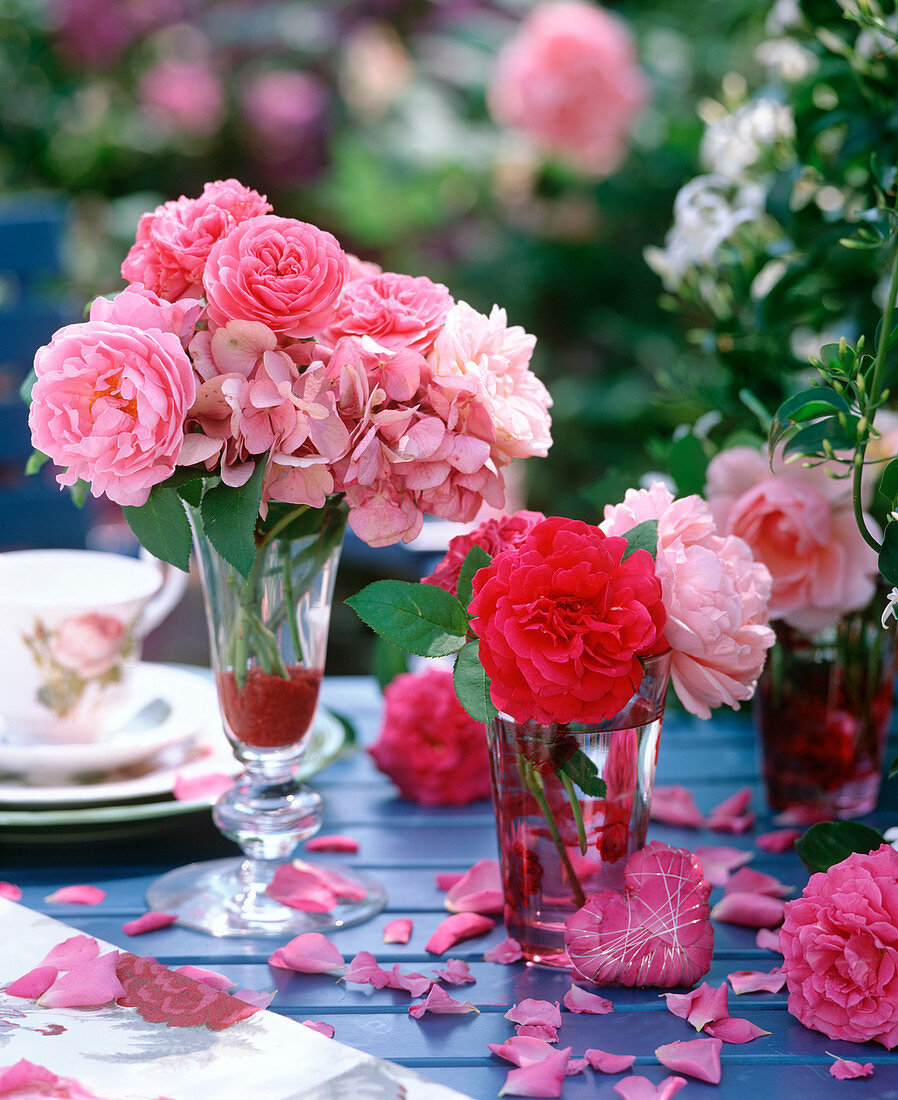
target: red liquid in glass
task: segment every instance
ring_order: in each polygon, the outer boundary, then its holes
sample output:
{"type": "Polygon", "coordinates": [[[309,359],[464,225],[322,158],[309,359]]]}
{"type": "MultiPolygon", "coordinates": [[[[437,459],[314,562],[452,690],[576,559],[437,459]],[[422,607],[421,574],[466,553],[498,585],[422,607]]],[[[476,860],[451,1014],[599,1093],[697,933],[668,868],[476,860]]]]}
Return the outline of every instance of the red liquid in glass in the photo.
{"type": "Polygon", "coordinates": [[[265,748],[285,747],[300,740],[309,732],[317,704],[323,671],[294,665],[288,668],[289,680],[254,667],[247,670],[245,682],[241,690],[232,672],[220,673],[217,678],[219,697],[227,726],[232,735],[247,745],[265,748]]]}

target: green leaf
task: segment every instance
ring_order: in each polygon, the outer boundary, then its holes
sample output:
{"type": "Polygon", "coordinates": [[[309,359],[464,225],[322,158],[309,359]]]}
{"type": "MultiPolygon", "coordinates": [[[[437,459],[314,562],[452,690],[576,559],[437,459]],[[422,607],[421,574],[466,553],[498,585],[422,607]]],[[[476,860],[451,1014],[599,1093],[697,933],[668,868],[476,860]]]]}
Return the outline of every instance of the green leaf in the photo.
{"type": "Polygon", "coordinates": [[[474,719],[487,725],[497,716],[498,712],[492,701],[490,693],[490,681],[479,659],[479,638],[468,642],[461,650],[456,659],[453,675],[454,688],[459,701],[468,714],[474,719]]]}
{"type": "Polygon", "coordinates": [[[348,755],[358,747],[359,739],[358,732],[353,720],[346,715],[328,708],[330,715],[340,723],[344,731],[344,743],[340,755],[348,755]]]}
{"type": "Polygon", "coordinates": [[[780,440],[800,423],[814,420],[820,417],[835,419],[832,415],[834,411],[848,415],[851,411],[848,403],[844,397],[833,390],[820,386],[803,391],[786,400],[776,411],[770,430],[770,441],[769,445],[771,454],[780,440]]]}
{"type": "Polygon", "coordinates": [[[372,659],[372,673],[375,677],[382,692],[399,675],[408,672],[409,666],[406,654],[380,637],[376,638],[372,659]]]}
{"type": "Polygon", "coordinates": [[[898,585],[898,521],[892,520],[887,523],[884,530],[882,546],[878,558],[878,566],[881,574],[890,585],[898,585]]]}
{"type": "Polygon", "coordinates": [[[475,543],[468,552],[462,564],[456,588],[458,598],[463,607],[467,608],[473,597],[473,588],[472,583],[474,574],[480,569],[489,565],[492,560],[491,556],[481,547],[475,543]]]}
{"type": "Polygon", "coordinates": [[[888,774],[888,778],[891,779],[898,777],[898,758],[897,756],[890,766],[888,774]]]}
{"type": "Polygon", "coordinates": [[[192,542],[191,531],[183,503],[175,489],[158,486],[151,491],[148,501],[141,507],[127,506],[122,509],[125,518],[139,542],[154,556],[187,572],[192,542]]]}
{"type": "Polygon", "coordinates": [[[593,762],[579,747],[572,757],[557,769],[567,774],[580,789],[587,795],[594,798],[604,798],[606,794],[606,782],[599,777],[597,767],[593,762]]]}
{"type": "Polygon", "coordinates": [[[435,586],[418,582],[384,580],[374,582],[346,601],[366,624],[387,641],[398,648],[425,657],[447,656],[464,647],[468,623],[467,613],[455,596],[435,586]]]}
{"type": "Polygon", "coordinates": [[[877,830],[855,821],[840,821],[815,824],[796,843],[796,851],[806,868],[812,873],[825,870],[842,861],[854,852],[865,853],[875,850],[884,843],[884,836],[877,830]]]}
{"type": "Polygon", "coordinates": [[[885,466],[880,480],[879,489],[885,498],[891,502],[895,500],[898,495],[898,458],[892,460],[885,466]]]}
{"type": "Polygon", "coordinates": [[[205,487],[204,478],[195,478],[178,486],[177,491],[180,497],[187,503],[195,508],[200,507],[205,487]]]}
{"type": "Polygon", "coordinates": [[[783,455],[795,454],[824,455],[824,441],[834,450],[853,449],[857,436],[856,427],[859,419],[852,415],[847,417],[847,425],[835,416],[827,417],[799,430],[788,442],[783,449],[783,455]]]}
{"type": "Polygon", "coordinates": [[[26,405],[30,406],[32,401],[31,393],[37,378],[36,371],[32,368],[21,384],[19,390],[19,394],[22,400],[26,405]]]}
{"type": "Polygon", "coordinates": [[[695,493],[699,494],[703,493],[708,457],[701,441],[694,433],[689,432],[673,442],[670,450],[669,463],[670,471],[677,485],[678,495],[683,496],[695,493]]]}
{"type": "Polygon", "coordinates": [[[36,473],[50,460],[49,456],[40,451],[35,449],[29,458],[26,464],[25,471],[25,475],[32,475],[36,473]]]}
{"type": "Polygon", "coordinates": [[[643,521],[626,532],[623,537],[627,540],[627,548],[624,553],[622,560],[626,560],[633,552],[639,549],[646,549],[654,559],[657,553],[658,523],[656,519],[643,521]]]}
{"type": "Polygon", "coordinates": [[[70,488],[70,494],[73,501],[78,508],[83,508],[85,502],[90,488],[90,483],[82,479],[78,479],[70,488]]]}
{"type": "Polygon", "coordinates": [[[250,575],[256,556],[256,545],[254,539],[254,531],[260,508],[262,482],[266,465],[266,456],[258,456],[253,474],[244,486],[234,488],[221,483],[205,493],[202,498],[201,511],[206,536],[216,551],[245,578],[250,575]]]}
{"type": "Polygon", "coordinates": [[[768,410],[765,406],[755,394],[744,386],[739,392],[738,396],[742,402],[755,416],[762,427],[765,435],[769,433],[770,427],[772,422],[772,418],[768,410]]]}

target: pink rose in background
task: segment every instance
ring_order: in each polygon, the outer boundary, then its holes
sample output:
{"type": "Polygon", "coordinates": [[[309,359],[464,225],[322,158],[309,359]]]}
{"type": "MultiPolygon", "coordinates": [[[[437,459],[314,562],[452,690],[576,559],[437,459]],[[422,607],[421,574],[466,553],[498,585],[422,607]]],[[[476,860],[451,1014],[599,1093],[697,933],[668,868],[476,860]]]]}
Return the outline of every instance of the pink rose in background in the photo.
{"type": "Polygon", "coordinates": [[[202,276],[208,302],[208,315],[213,325],[223,325],[233,319],[261,322],[277,333],[298,338],[312,337],[326,326],[348,275],[348,261],[336,238],[310,224],[273,215],[262,215],[241,223],[212,247],[202,276]]]}
{"type": "MultiPolygon", "coordinates": [[[[832,624],[848,612],[863,608],[874,597],[877,556],[861,537],[853,516],[850,482],[829,476],[826,465],[807,468],[777,463],[772,471],[764,455],[750,447],[734,447],[717,454],[708,465],[706,493],[709,505],[721,532],[742,537],[772,574],[772,587],[769,612],[771,619],[781,619],[799,631],[812,632],[832,624]]],[[[868,524],[874,529],[875,524],[868,516],[868,524]]]]}
{"type": "Polygon", "coordinates": [[[110,670],[123,657],[123,650],[130,638],[124,623],[116,617],[97,613],[89,613],[84,615],[64,619],[58,623],[52,634],[49,647],[53,659],[59,664],[76,672],[84,679],[93,679],[110,670]]]}
{"type": "Polygon", "coordinates": [[[454,301],[447,288],[423,276],[416,277],[387,272],[347,283],[325,336],[334,342],[347,335],[368,336],[384,347],[396,350],[408,347],[425,354],[430,350],[454,301]]]}
{"type": "Polygon", "coordinates": [[[463,805],[490,796],[489,760],[483,726],[467,715],[456,698],[450,670],[434,669],[421,673],[399,675],[384,691],[385,710],[378,741],[368,750],[377,767],[391,778],[405,798],[423,805],[463,805]]]}
{"type": "Polygon", "coordinates": [[[160,61],[144,72],[139,83],[138,96],[142,109],[147,115],[173,130],[194,137],[203,137],[214,133],[222,123],[224,115],[224,92],[220,78],[208,63],[202,61],[167,58],[160,61]]]}
{"type": "Polygon", "coordinates": [[[79,478],[90,482],[93,496],[104,494],[115,503],[138,506],[146,502],[151,488],[173,473],[182,446],[185,418],[195,396],[195,379],[191,364],[176,335],[153,330],[149,332],[130,326],[92,321],[63,328],[35,356],[36,375],[29,417],[33,444],[63,469],[56,479],[62,485],[73,485],[79,478]]]}
{"type": "Polygon", "coordinates": [[[789,994],[788,1010],[804,1025],[831,1038],[855,1042],[877,1041],[890,1050],[898,1045],[898,853],[886,843],[872,853],[856,853],[823,872],[812,875],[800,898],[786,903],[784,923],[780,931],[779,942],[789,994]]]}
{"type": "Polygon", "coordinates": [[[625,156],[630,131],[647,98],[645,82],[638,68],[630,32],[622,20],[599,7],[579,0],[558,0],[537,6],[523,20],[517,32],[500,52],[488,95],[489,109],[496,123],[523,132],[537,144],[595,177],[612,174],[625,156]]]}
{"type": "Polygon", "coordinates": [[[512,514],[489,518],[473,531],[454,536],[449,542],[446,554],[431,574],[423,579],[423,583],[433,584],[455,595],[461,567],[467,554],[474,545],[481,546],[492,558],[504,550],[519,548],[533,528],[546,518],[542,513],[524,510],[512,514]]]}
{"type": "Polygon", "coordinates": [[[188,20],[199,8],[198,0],[117,0],[113,5],[106,0],[52,0],[50,7],[53,32],[64,54],[77,64],[98,67],[114,64],[136,40],[148,32],[169,24],[188,20]]]}

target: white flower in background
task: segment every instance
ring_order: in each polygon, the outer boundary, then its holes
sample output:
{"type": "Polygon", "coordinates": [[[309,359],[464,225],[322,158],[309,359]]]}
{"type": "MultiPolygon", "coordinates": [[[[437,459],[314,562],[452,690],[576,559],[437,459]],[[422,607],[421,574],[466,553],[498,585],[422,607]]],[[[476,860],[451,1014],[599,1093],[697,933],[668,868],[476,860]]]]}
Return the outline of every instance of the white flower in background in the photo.
{"type": "Polygon", "coordinates": [[[884,836],[885,841],[898,851],[898,827],[893,827],[885,831],[884,836]]]}
{"type": "Polygon", "coordinates": [[[758,45],[754,52],[754,56],[767,70],[768,77],[777,78],[789,83],[798,82],[815,71],[819,63],[815,54],[793,38],[783,37],[769,40],[758,45]]]}
{"type": "MultiPolygon", "coordinates": [[[[860,57],[870,60],[881,54],[893,55],[898,48],[898,44],[894,36],[874,28],[862,30],[858,35],[855,44],[855,50],[860,57]]],[[[884,24],[894,32],[898,32],[898,13],[887,15],[877,13],[884,24]]]]}
{"type": "Polygon", "coordinates": [[[795,126],[791,108],[767,96],[747,102],[731,113],[708,124],[700,148],[700,160],[708,170],[732,180],[741,181],[750,168],[758,164],[765,154],[780,142],[789,142],[795,138],[795,126]]]}
{"type": "Polygon", "coordinates": [[[765,23],[765,30],[772,36],[777,36],[788,30],[793,29],[801,25],[803,21],[803,16],[801,11],[800,0],[776,0],[767,16],[765,23]]]}

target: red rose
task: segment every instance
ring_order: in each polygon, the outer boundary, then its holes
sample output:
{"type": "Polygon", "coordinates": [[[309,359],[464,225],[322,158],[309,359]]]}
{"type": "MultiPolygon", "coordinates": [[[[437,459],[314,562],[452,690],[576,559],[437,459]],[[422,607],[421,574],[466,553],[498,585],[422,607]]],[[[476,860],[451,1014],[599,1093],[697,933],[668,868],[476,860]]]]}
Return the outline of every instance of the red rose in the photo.
{"type": "Polygon", "coordinates": [[[519,722],[531,720],[543,723],[597,722],[613,716],[631,698],[644,673],[638,657],[661,649],[666,616],[652,556],[640,549],[622,560],[627,547],[624,537],[609,537],[584,522],[553,517],[537,525],[518,550],[502,552],[474,576],[471,626],[480,639],[480,659],[491,682],[493,704],[519,722]]]}
{"type": "Polygon", "coordinates": [[[519,548],[534,527],[546,517],[542,513],[524,510],[520,510],[514,514],[488,518],[472,531],[454,537],[449,541],[447,552],[430,575],[422,579],[424,583],[429,583],[455,594],[462,565],[468,553],[474,545],[478,545],[492,557],[505,550],[519,548]]]}

